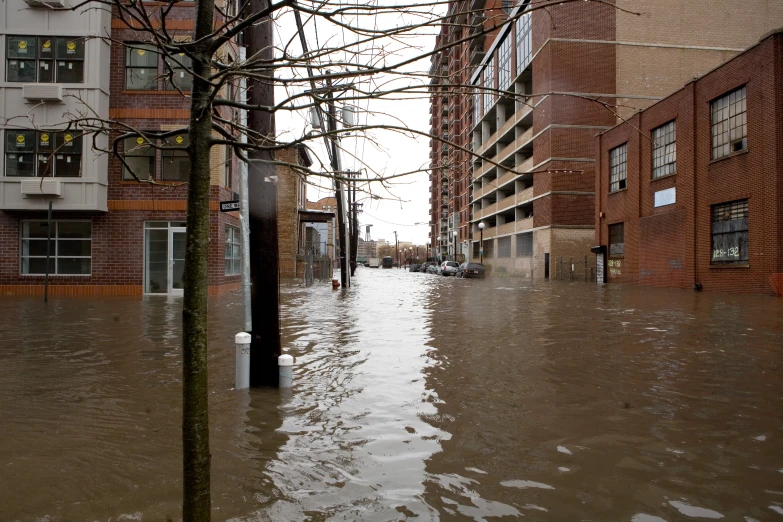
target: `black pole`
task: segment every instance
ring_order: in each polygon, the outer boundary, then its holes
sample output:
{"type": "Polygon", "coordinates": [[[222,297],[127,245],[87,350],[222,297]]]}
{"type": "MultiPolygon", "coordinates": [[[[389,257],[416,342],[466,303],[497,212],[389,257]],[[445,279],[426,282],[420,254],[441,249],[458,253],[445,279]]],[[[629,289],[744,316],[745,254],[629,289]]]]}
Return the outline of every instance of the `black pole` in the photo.
{"type": "MultiPolygon", "coordinates": [[[[336,129],[337,130],[335,105],[334,107],[333,94],[330,89],[326,95],[328,106],[328,124],[331,137],[332,161],[332,167],[335,174],[335,190],[337,203],[338,221],[338,227],[340,238],[340,251],[341,283],[343,288],[348,287],[348,265],[350,261],[350,257],[346,255],[351,244],[346,244],[346,229],[344,203],[342,196],[342,182],[336,177],[341,175],[338,157],[339,151],[337,145],[336,129]]],[[[327,79],[327,86],[331,89],[332,84],[331,79],[327,79]]]]}
{"type": "MultiPolygon", "coordinates": [[[[269,163],[274,159],[271,151],[251,150],[248,154],[250,161],[248,172],[249,236],[252,324],[250,355],[250,386],[278,386],[278,373],[277,358],[281,353],[279,302],[279,264],[277,208],[277,187],[274,181],[275,167],[269,163]]],[[[273,25],[268,17],[244,31],[248,57],[258,57],[262,60],[272,62],[274,58],[273,25]]],[[[271,79],[266,81],[248,77],[248,103],[252,105],[274,106],[274,89],[271,69],[264,74],[271,79]]],[[[249,110],[248,115],[248,127],[263,136],[274,136],[275,130],[273,113],[261,110],[249,110]]],[[[249,12],[260,12],[268,7],[267,0],[251,0],[249,12]]]]}
{"type": "Polygon", "coordinates": [[[48,301],[48,286],[49,274],[50,252],[51,238],[52,216],[52,201],[50,200],[48,204],[47,232],[46,262],[45,277],[45,303],[49,302],[48,301]]]}

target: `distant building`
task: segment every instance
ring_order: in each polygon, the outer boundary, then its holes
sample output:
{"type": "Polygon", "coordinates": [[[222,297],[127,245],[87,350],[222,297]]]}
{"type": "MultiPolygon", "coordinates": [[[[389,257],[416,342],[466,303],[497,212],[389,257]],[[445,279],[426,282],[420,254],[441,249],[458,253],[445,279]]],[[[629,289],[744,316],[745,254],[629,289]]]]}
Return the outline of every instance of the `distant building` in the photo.
{"type": "Polygon", "coordinates": [[[358,239],[357,258],[357,263],[364,263],[368,261],[371,257],[377,257],[376,254],[378,244],[377,241],[371,240],[368,241],[361,238],[358,239]]]}
{"type": "MultiPolygon", "coordinates": [[[[330,257],[334,263],[337,259],[336,252],[339,245],[339,235],[337,229],[337,200],[333,197],[327,197],[319,200],[306,202],[306,211],[301,214],[301,226],[304,230],[306,240],[300,243],[299,250],[299,258],[301,262],[307,253],[311,253],[316,257],[324,255],[330,257]]],[[[301,270],[297,272],[301,275],[301,270]]]]}
{"type": "Polygon", "coordinates": [[[607,281],[667,287],[689,288],[698,285],[704,289],[736,292],[783,293],[783,72],[783,30],[778,30],[741,54],[608,131],[597,137],[596,188],[596,243],[604,247],[608,253],[607,281]]]}

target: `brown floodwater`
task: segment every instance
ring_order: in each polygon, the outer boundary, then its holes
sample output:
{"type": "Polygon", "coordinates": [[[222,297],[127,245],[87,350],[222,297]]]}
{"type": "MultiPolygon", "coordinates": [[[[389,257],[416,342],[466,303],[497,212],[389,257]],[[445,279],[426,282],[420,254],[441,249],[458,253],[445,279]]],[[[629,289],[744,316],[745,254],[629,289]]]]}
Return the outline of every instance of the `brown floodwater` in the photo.
{"type": "MultiPolygon", "coordinates": [[[[285,283],[282,289],[285,350],[296,357],[294,389],[288,394],[273,389],[234,390],[234,336],[242,322],[239,294],[221,296],[210,301],[210,407],[214,520],[250,521],[349,520],[570,520],[651,522],[720,519],[746,522],[783,519],[783,300],[769,297],[554,282],[536,284],[520,279],[457,280],[401,270],[360,269],[349,292],[285,283]]],[[[153,521],[180,518],[181,487],[180,400],[180,300],[174,298],[54,299],[46,306],[40,298],[0,298],[0,521],[153,521]]]]}

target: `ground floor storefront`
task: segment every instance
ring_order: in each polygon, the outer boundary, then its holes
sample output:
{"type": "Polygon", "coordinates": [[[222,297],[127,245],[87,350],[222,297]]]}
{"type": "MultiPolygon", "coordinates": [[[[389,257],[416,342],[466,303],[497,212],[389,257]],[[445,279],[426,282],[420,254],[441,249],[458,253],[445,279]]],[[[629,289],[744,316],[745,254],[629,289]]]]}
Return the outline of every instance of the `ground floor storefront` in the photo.
{"type": "MultiPolygon", "coordinates": [[[[28,295],[43,294],[47,276],[47,256],[49,293],[53,295],[181,295],[185,253],[186,211],[137,211],[133,210],[101,213],[54,212],[49,228],[46,213],[34,212],[0,212],[0,295],[28,295]]],[[[240,248],[238,218],[212,210],[210,214],[209,291],[212,295],[240,288],[240,248]]]]}

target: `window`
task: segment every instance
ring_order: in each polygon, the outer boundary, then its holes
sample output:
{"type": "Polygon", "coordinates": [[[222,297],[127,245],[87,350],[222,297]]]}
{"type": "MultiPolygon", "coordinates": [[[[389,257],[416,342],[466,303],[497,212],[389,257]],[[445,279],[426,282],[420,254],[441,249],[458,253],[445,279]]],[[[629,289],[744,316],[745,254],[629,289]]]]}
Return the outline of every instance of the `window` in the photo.
{"type": "Polygon", "coordinates": [[[167,68],[165,72],[171,71],[171,79],[166,82],[166,90],[172,90],[191,91],[193,76],[187,71],[192,70],[192,59],[183,53],[181,53],[171,58],[166,59],[167,68]]]}
{"type": "MultiPolygon", "coordinates": [[[[91,223],[87,221],[53,221],[51,232],[49,271],[50,275],[91,275],[91,223]]],[[[46,221],[22,221],[21,251],[21,275],[44,275],[46,271],[46,257],[48,230],[48,225],[46,221]]]]}
{"type": "Polygon", "coordinates": [[[609,256],[611,257],[624,255],[624,223],[619,223],[617,224],[609,225],[609,256]]]}
{"type": "Polygon", "coordinates": [[[516,21],[516,45],[517,67],[517,74],[521,73],[530,63],[531,59],[532,45],[531,19],[530,12],[526,12],[516,21]]]}
{"type": "Polygon", "coordinates": [[[511,237],[509,236],[497,238],[498,245],[497,258],[506,258],[511,257],[511,237]]]}
{"type": "Polygon", "coordinates": [[[746,105],[746,87],[742,87],[715,100],[711,104],[712,138],[712,159],[718,159],[733,153],[745,150],[747,146],[746,105]]]}
{"type": "Polygon", "coordinates": [[[498,62],[499,90],[508,90],[511,82],[511,36],[507,35],[500,44],[498,57],[499,63],[498,62]]]}
{"type": "Polygon", "coordinates": [[[187,134],[182,134],[165,139],[165,145],[169,147],[175,147],[178,149],[168,149],[164,148],[162,151],[162,166],[161,181],[188,181],[190,172],[190,157],[188,152],[180,149],[188,146],[189,142],[187,134]]]}
{"type": "Polygon", "coordinates": [[[532,232],[517,234],[517,257],[532,257],[533,253],[533,234],[532,232]]]}
{"type": "Polygon", "coordinates": [[[652,175],[653,179],[676,173],[676,122],[672,121],[662,126],[657,128],[652,131],[652,140],[653,144],[652,155],[652,175]]]}
{"type": "Polygon", "coordinates": [[[490,258],[494,257],[494,244],[495,240],[493,239],[486,239],[485,238],[483,247],[484,251],[484,257],[486,258],[490,258]]]}
{"type": "Polygon", "coordinates": [[[712,205],[712,246],[711,263],[719,264],[748,263],[748,199],[712,205]]]}
{"type": "Polygon", "coordinates": [[[142,180],[155,178],[155,149],[143,138],[139,136],[125,139],[123,143],[124,156],[125,162],[131,167],[133,175],[124,164],[122,178],[124,180],[135,180],[133,174],[142,180]]]}
{"type": "Polygon", "coordinates": [[[230,189],[231,185],[232,159],[232,148],[228,144],[225,148],[224,174],[224,186],[230,189]]]}
{"type": "Polygon", "coordinates": [[[473,243],[473,252],[472,257],[477,260],[480,256],[480,242],[477,241],[473,243]]]}
{"type": "Polygon", "coordinates": [[[125,89],[130,90],[157,90],[157,81],[158,73],[157,62],[158,58],[157,50],[154,46],[139,44],[127,44],[125,63],[125,89]]]}
{"type": "Polygon", "coordinates": [[[609,151],[610,158],[610,193],[627,188],[626,187],[627,169],[627,144],[623,144],[609,151]]]}
{"type": "Polygon", "coordinates": [[[483,95],[484,99],[484,113],[487,113],[491,108],[494,102],[494,92],[491,91],[494,89],[494,55],[490,55],[483,73],[483,83],[484,91],[483,95]]]}
{"type": "Polygon", "coordinates": [[[239,275],[240,273],[241,254],[240,245],[240,232],[238,228],[230,226],[226,226],[225,229],[226,234],[225,247],[225,275],[239,275]]]}
{"type": "Polygon", "coordinates": [[[79,177],[81,173],[82,147],[82,135],[72,131],[47,131],[17,130],[5,129],[5,175],[12,177],[79,177]]]}
{"type": "Polygon", "coordinates": [[[46,37],[24,36],[6,36],[6,81],[10,82],[47,83],[84,83],[84,39],[75,37],[46,37]]]}

